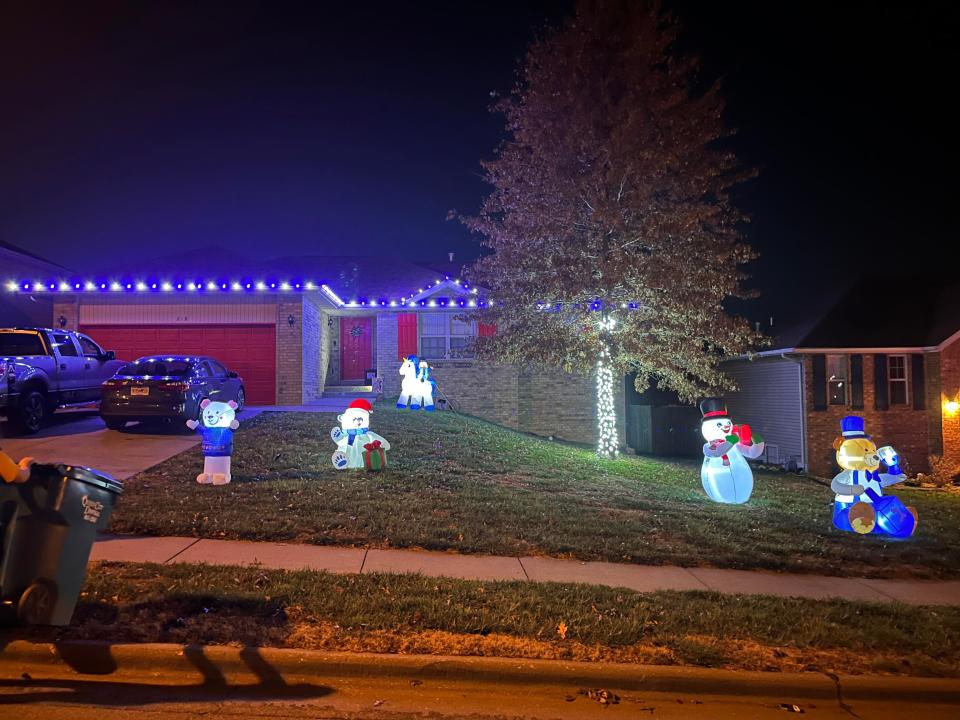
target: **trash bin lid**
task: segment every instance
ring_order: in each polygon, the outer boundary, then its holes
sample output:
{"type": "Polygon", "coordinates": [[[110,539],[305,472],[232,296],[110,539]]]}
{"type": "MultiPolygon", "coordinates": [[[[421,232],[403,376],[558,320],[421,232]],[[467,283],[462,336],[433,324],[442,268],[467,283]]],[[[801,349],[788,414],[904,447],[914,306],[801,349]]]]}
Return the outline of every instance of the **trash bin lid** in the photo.
{"type": "Polygon", "coordinates": [[[61,464],[56,466],[57,470],[66,477],[76,481],[87,483],[118,494],[123,492],[123,482],[103,472],[86,467],[61,464]]]}

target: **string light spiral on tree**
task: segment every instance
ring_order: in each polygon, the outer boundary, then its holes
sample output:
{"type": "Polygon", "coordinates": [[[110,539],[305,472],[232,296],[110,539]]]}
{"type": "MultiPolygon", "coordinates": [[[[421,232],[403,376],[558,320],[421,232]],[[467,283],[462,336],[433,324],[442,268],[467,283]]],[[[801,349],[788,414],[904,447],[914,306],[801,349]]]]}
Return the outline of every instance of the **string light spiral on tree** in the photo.
{"type": "Polygon", "coordinates": [[[596,366],[596,380],[598,424],[597,441],[597,452],[600,457],[607,458],[613,458],[619,455],[619,440],[618,436],[614,387],[615,381],[615,375],[613,367],[610,361],[610,353],[605,339],[606,335],[612,332],[615,326],[615,320],[611,316],[600,321],[601,337],[601,345],[596,366]]]}

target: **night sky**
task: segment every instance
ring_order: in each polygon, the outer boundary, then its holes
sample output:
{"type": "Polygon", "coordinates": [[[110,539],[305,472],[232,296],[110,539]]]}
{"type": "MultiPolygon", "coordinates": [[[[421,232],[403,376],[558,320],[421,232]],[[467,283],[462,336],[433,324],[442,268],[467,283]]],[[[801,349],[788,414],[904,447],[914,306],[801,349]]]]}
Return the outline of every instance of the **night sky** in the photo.
{"type": "MultiPolygon", "coordinates": [[[[478,166],[500,140],[503,122],[486,111],[492,90],[509,91],[517,59],[540,27],[563,16],[569,2],[309,3],[267,2],[0,2],[0,237],[83,272],[126,264],[135,273],[143,260],[200,246],[227,246],[248,255],[404,253],[417,260],[469,259],[480,249],[459,223],[446,221],[448,209],[475,212],[486,190],[478,166]]],[[[738,202],[754,217],[746,237],[763,255],[749,269],[763,297],[742,309],[753,317],[777,316],[778,328],[824,300],[849,276],[936,265],[944,246],[957,243],[955,171],[959,154],[952,91],[957,86],[959,13],[947,2],[900,6],[865,3],[699,2],[675,0],[668,3],[684,24],[682,47],[702,57],[702,78],[724,77],[730,125],[739,128],[735,149],[762,174],[738,193],[738,202]]]]}

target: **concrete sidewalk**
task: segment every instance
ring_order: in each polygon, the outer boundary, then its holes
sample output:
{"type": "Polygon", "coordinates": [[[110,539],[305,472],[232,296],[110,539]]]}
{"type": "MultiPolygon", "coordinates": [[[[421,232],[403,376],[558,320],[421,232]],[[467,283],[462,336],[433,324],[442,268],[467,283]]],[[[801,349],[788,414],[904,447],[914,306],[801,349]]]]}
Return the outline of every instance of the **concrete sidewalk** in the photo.
{"type": "Polygon", "coordinates": [[[503,580],[546,582],[567,582],[626,588],[642,592],[669,590],[708,590],[728,594],[749,594],[820,599],[832,598],[886,602],[897,601],[913,605],[960,605],[960,581],[921,581],[854,578],[708,568],[687,568],[671,566],[649,566],[570,560],[541,557],[510,557],[445,553],[409,550],[348,548],[294,544],[201,539],[181,537],[104,537],[94,544],[91,561],[257,565],[268,569],[321,570],[336,573],[418,573],[428,576],[490,581],[503,580]]]}

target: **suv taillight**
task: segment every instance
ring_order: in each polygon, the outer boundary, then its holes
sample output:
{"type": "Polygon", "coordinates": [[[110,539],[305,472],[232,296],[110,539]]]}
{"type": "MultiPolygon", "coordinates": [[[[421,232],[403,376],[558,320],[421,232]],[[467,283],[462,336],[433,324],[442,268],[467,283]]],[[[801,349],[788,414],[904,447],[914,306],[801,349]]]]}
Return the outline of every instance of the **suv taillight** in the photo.
{"type": "Polygon", "coordinates": [[[190,385],[188,382],[180,381],[174,381],[170,382],[164,382],[159,385],[161,389],[174,391],[185,392],[190,389],[190,385]]]}
{"type": "Polygon", "coordinates": [[[109,379],[102,383],[102,388],[109,388],[118,387],[122,386],[122,381],[117,379],[109,379]]]}

